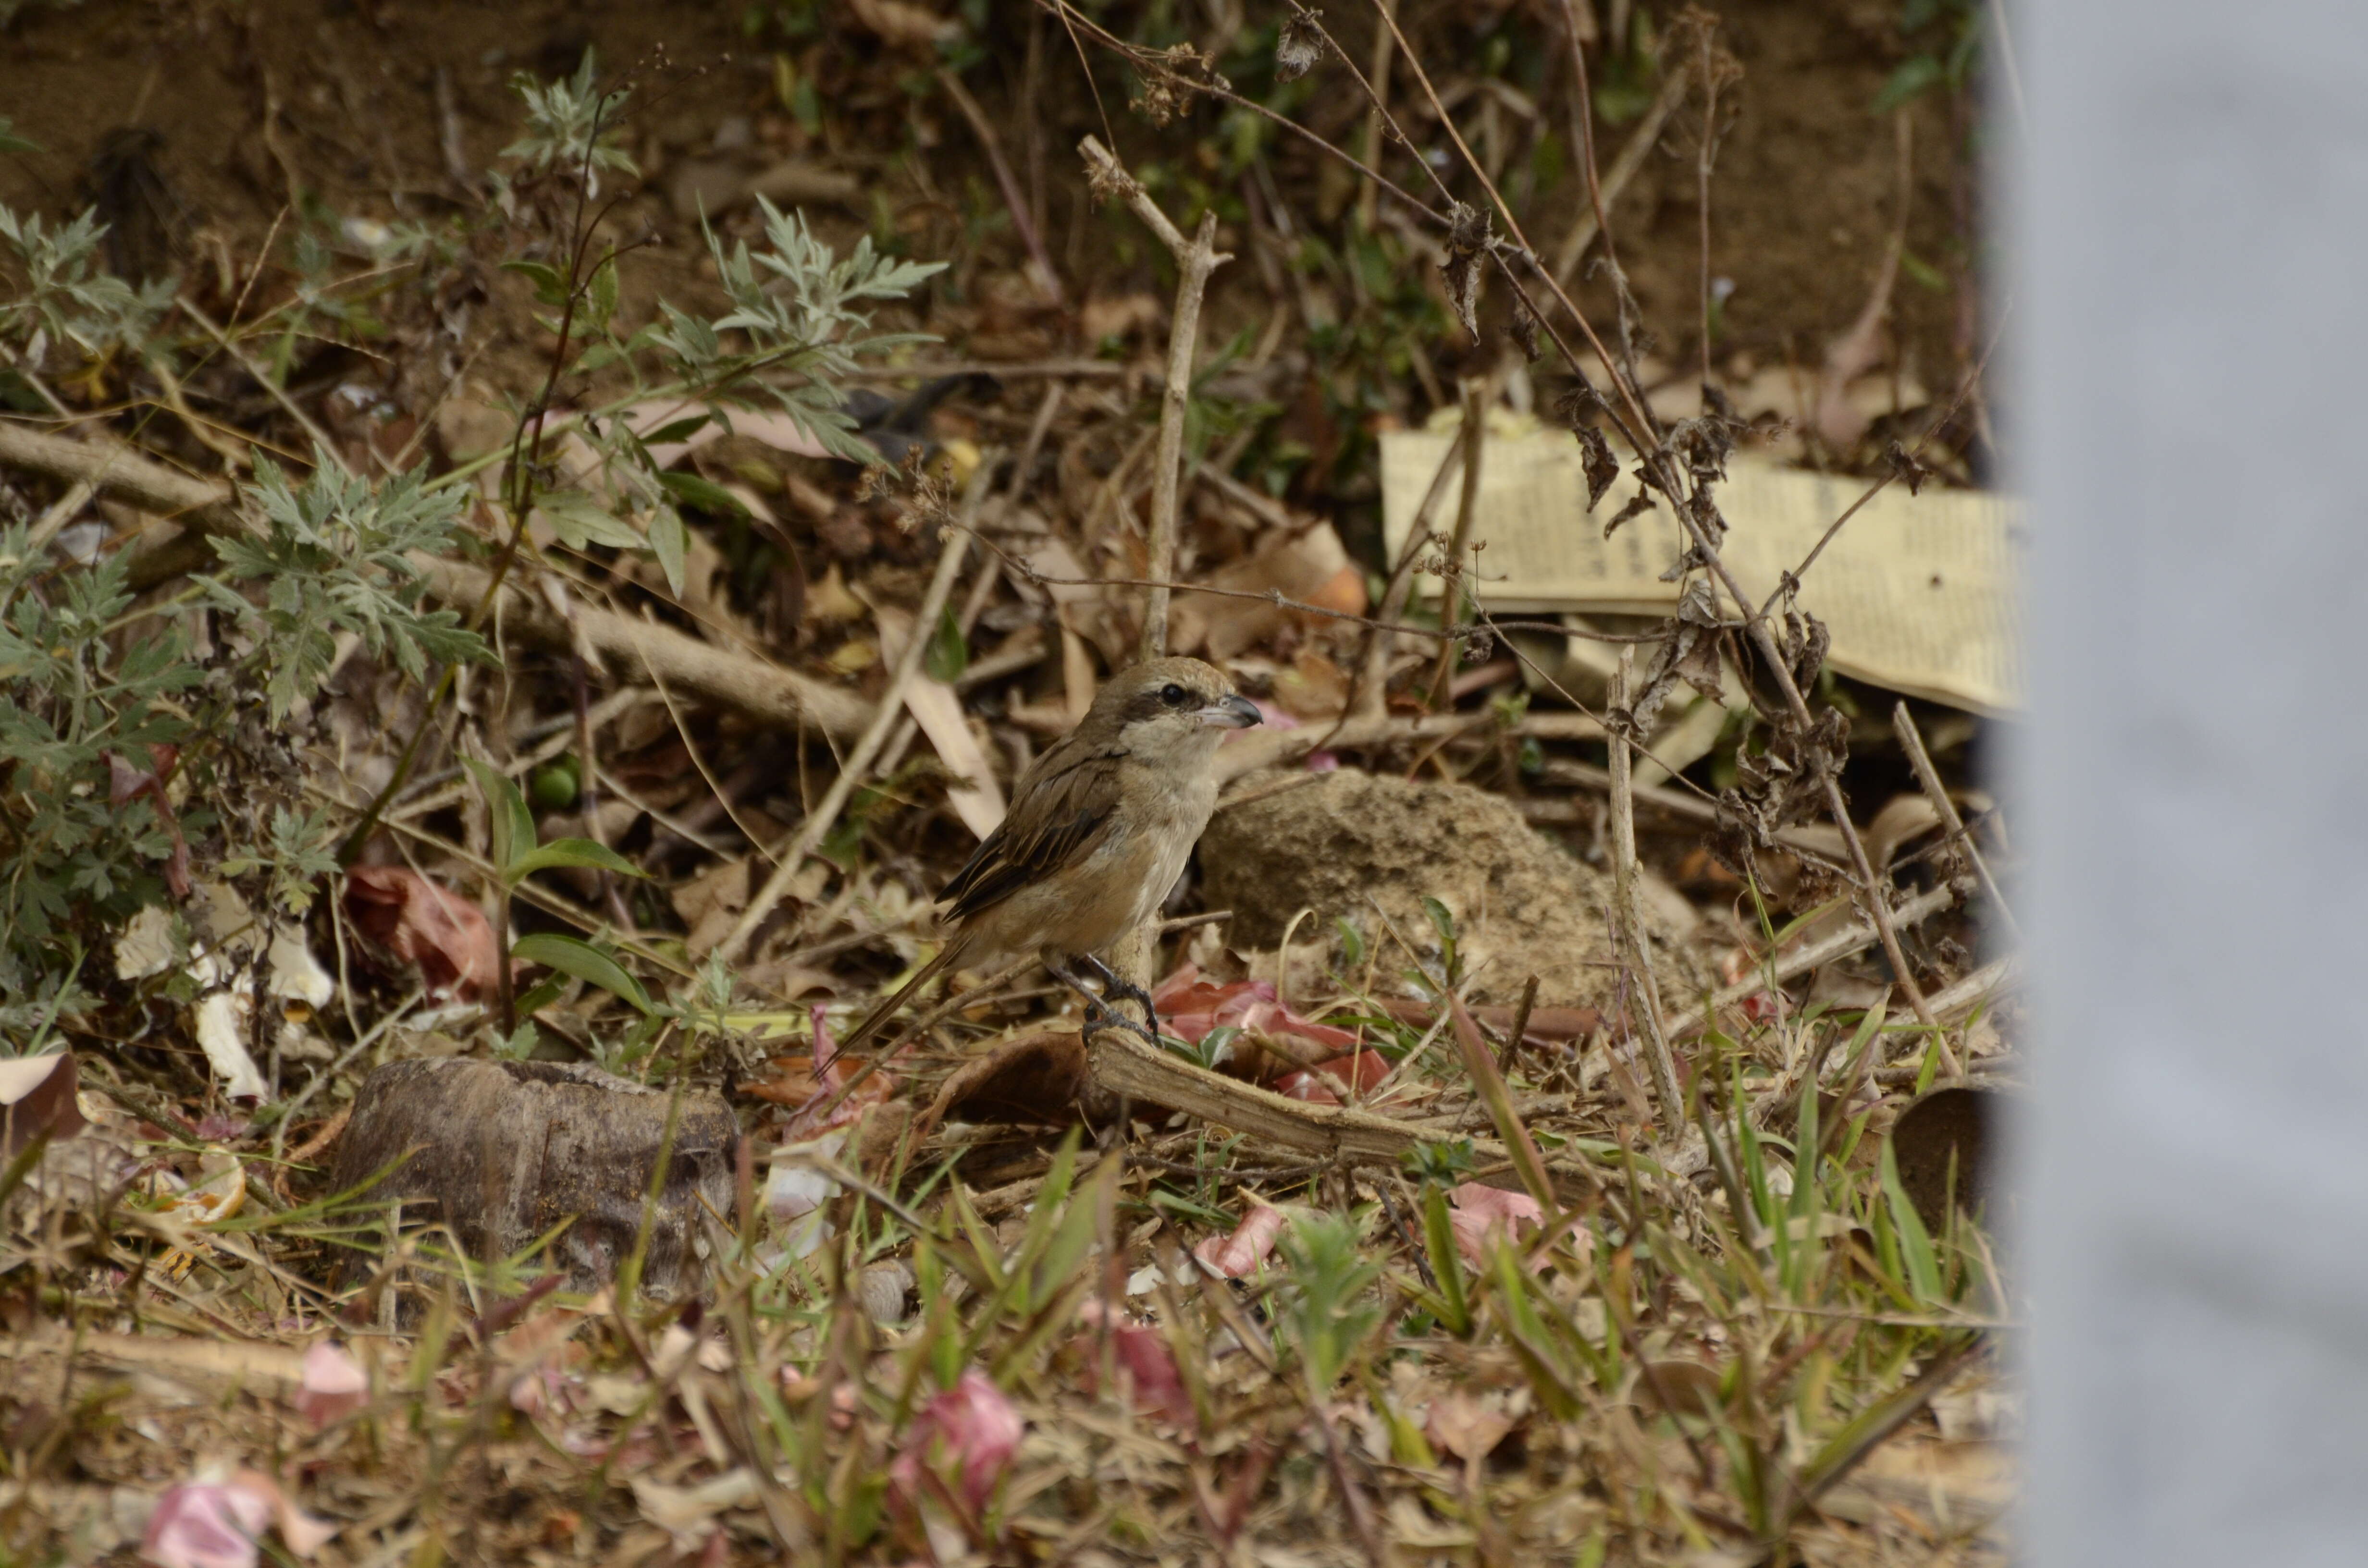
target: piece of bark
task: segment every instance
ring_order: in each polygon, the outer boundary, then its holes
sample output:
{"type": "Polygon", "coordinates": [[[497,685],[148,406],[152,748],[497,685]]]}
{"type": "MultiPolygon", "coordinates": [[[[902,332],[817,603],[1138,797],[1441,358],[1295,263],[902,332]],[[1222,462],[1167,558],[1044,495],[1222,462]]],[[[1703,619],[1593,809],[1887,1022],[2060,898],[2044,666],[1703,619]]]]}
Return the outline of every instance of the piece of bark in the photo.
{"type": "Polygon", "coordinates": [[[1091,1090],[1084,1044],[1077,1031],[1054,1029],[1035,1031],[1006,1040],[989,1054],[972,1059],[948,1076],[922,1119],[923,1129],[933,1129],[947,1119],[980,1123],[1064,1126],[1075,1122],[1089,1108],[1083,1103],[1091,1090]]]}
{"type": "MultiPolygon", "coordinates": [[[[448,1058],[407,1060],[379,1068],[364,1082],[338,1151],[336,1189],[349,1190],[386,1166],[393,1169],[361,1197],[373,1204],[397,1197],[424,1201],[425,1216],[447,1225],[472,1256],[514,1256],[553,1227],[571,1221],[551,1246],[547,1261],[565,1270],[571,1289],[590,1291],[611,1281],[634,1245],[666,1131],[671,1095],[576,1064],[448,1058]]],[[[738,1127],[729,1108],[712,1093],[685,1093],[653,1215],[641,1283],[653,1295],[670,1298],[699,1289],[698,1235],[706,1211],[731,1216],[738,1127]]]]}

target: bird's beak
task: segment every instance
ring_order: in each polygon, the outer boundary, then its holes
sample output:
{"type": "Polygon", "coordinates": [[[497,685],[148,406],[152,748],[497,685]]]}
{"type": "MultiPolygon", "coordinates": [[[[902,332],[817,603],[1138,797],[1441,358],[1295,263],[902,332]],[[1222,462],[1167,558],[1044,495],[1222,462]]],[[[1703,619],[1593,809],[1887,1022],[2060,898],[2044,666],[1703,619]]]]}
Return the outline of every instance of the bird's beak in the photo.
{"type": "Polygon", "coordinates": [[[1203,725],[1227,729],[1243,729],[1258,725],[1262,721],[1261,714],[1254,703],[1238,694],[1230,694],[1216,703],[1198,710],[1197,717],[1203,725]]]}

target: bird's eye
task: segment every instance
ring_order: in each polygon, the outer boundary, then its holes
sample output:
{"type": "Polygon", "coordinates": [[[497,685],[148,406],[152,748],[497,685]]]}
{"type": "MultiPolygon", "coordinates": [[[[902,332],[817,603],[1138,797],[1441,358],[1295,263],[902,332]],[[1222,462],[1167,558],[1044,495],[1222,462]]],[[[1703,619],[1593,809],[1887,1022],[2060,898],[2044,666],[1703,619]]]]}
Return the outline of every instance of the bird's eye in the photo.
{"type": "Polygon", "coordinates": [[[1161,699],[1167,705],[1173,707],[1181,707],[1186,701],[1189,694],[1179,684],[1170,683],[1163,687],[1160,693],[1161,699]]]}

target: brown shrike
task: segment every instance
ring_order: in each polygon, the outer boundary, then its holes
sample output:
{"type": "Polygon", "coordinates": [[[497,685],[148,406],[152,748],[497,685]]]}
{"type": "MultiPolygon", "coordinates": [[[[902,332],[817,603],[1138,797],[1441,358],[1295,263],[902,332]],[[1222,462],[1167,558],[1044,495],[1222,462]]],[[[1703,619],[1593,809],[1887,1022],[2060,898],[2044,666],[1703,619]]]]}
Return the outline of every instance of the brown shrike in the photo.
{"type": "Polygon", "coordinates": [[[1225,732],[1259,724],[1259,712],[1214,666],[1191,658],[1163,658],[1134,666],[1103,686],[1084,720],[1027,768],[1015,786],[1009,812],[950,882],[939,899],[954,932],[936,958],[847,1034],[839,1049],[853,1050],[875,1035],[918,988],[942,970],[996,967],[1034,953],[1053,975],[1088,997],[1088,1029],[1115,1023],[1156,1040],[1156,1018],[1147,994],[1110,970],[1099,957],[1125,933],[1144,925],[1176,882],[1213,810],[1217,790],[1212,761],[1225,732]],[[1105,994],[1140,1001],[1152,1025],[1147,1030],[1094,1000],[1072,965],[1082,964],[1100,982],[1105,994]]]}

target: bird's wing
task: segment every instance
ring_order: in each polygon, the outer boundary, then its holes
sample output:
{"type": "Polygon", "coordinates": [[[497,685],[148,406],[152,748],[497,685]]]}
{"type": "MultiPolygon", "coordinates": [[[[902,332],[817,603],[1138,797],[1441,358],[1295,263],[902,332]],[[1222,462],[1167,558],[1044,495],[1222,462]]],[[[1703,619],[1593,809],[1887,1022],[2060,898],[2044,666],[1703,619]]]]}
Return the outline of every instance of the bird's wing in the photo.
{"type": "Polygon", "coordinates": [[[1016,788],[1013,810],[947,885],[941,895],[950,919],[959,922],[1074,864],[1093,852],[1112,822],[1116,802],[1110,765],[1124,754],[1094,751],[1068,758],[1055,750],[1044,755],[1040,769],[1016,788]]]}

